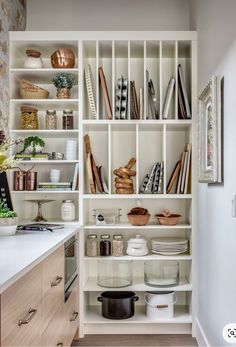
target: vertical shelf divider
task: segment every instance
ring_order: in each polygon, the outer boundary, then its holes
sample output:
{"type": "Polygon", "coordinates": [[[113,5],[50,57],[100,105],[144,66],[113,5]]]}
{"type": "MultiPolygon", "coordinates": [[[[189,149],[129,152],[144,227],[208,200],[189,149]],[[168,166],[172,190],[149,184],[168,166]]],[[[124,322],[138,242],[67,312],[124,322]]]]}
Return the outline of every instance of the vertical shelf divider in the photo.
{"type": "Polygon", "coordinates": [[[112,192],[112,175],[111,158],[112,145],[111,136],[111,124],[108,124],[108,171],[107,175],[108,179],[108,184],[109,194],[113,193],[112,192]]]}
{"type": "Polygon", "coordinates": [[[139,179],[139,124],[136,124],[136,130],[135,128],[136,134],[136,194],[139,194],[139,188],[140,184],[139,179]]]}
{"type": "Polygon", "coordinates": [[[144,44],[144,58],[143,56],[144,62],[144,72],[143,70],[144,76],[144,84],[143,88],[144,98],[144,120],[147,120],[149,116],[148,113],[148,102],[147,95],[148,91],[146,90],[147,88],[146,74],[147,66],[147,44],[145,39],[144,44]]]}
{"type": "Polygon", "coordinates": [[[163,82],[162,75],[162,41],[160,41],[159,44],[159,99],[160,111],[159,109],[160,115],[160,120],[162,120],[163,108],[163,99],[162,86],[163,82]]]}
{"type": "Polygon", "coordinates": [[[127,119],[130,120],[130,89],[131,73],[131,43],[129,39],[128,44],[128,108],[127,119]]]}
{"type": "Polygon", "coordinates": [[[96,96],[97,112],[97,120],[99,120],[100,116],[100,98],[99,81],[99,75],[98,71],[99,65],[99,42],[97,39],[96,44],[96,96]]]}
{"type": "Polygon", "coordinates": [[[167,130],[167,126],[165,123],[163,126],[163,161],[164,165],[163,178],[163,193],[166,194],[167,176],[167,169],[166,171],[167,165],[167,133],[166,135],[167,130]]]}
{"type": "Polygon", "coordinates": [[[116,84],[115,67],[115,43],[113,39],[112,44],[112,96],[111,94],[112,100],[112,109],[113,121],[115,118],[115,104],[116,88],[116,84]]]}
{"type": "Polygon", "coordinates": [[[84,67],[82,63],[83,60],[83,43],[82,41],[78,41],[78,60],[82,64],[78,64],[78,145],[79,173],[79,188],[78,197],[79,205],[79,221],[82,226],[83,224],[83,202],[82,197],[84,186],[83,188],[84,176],[83,167],[84,167],[83,144],[83,131],[82,124],[83,116],[84,104],[83,106],[84,99],[83,95],[84,91],[83,76],[84,76],[83,71],[84,67]]]}
{"type": "Polygon", "coordinates": [[[178,41],[175,41],[175,119],[178,120],[178,41]]]}

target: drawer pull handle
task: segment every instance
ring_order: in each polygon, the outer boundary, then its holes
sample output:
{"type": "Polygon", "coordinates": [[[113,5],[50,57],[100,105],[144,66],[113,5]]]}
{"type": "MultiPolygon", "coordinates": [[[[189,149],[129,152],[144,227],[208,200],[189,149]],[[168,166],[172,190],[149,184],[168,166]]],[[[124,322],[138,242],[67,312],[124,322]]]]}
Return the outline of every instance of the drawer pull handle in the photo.
{"type": "Polygon", "coordinates": [[[73,312],[73,315],[71,319],[70,318],[70,322],[72,322],[76,320],[78,316],[78,312],[74,311],[76,312],[73,312]]]}
{"type": "Polygon", "coordinates": [[[60,343],[57,343],[57,346],[59,347],[63,347],[63,343],[62,342],[58,342],[60,343]]]}
{"type": "Polygon", "coordinates": [[[55,282],[51,282],[51,287],[54,287],[59,285],[63,278],[64,277],[58,276],[57,275],[56,280],[55,282]]]}
{"type": "Polygon", "coordinates": [[[34,309],[30,308],[27,315],[24,319],[21,320],[21,318],[18,322],[19,327],[20,326],[24,324],[28,324],[33,318],[36,315],[37,311],[38,310],[34,309]]]}

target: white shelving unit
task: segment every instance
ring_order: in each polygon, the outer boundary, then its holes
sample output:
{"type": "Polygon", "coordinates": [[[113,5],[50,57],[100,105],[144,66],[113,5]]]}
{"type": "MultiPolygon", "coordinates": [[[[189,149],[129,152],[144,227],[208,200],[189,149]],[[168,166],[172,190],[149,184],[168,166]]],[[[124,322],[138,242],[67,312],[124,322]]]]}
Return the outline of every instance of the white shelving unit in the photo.
{"type": "Polygon", "coordinates": [[[76,221],[69,224],[82,226],[79,235],[80,247],[79,261],[80,290],[80,336],[87,334],[122,334],[191,333],[195,335],[196,280],[195,223],[196,119],[196,32],[12,32],[10,36],[10,130],[12,137],[25,137],[34,133],[43,137],[51,151],[59,147],[61,151],[68,138],[78,139],[78,161],[23,161],[20,165],[27,168],[33,163],[40,177],[46,177],[52,166],[60,167],[66,178],[72,176],[76,162],[80,163],[80,177],[79,190],[71,192],[13,192],[15,206],[22,221],[29,221],[34,211],[28,209],[27,201],[23,205],[22,200],[42,198],[52,199],[56,202],[48,204],[46,213],[56,223],[60,223],[60,204],[62,199],[70,197],[75,200],[77,211],[76,221]],[[124,321],[107,320],[102,317],[97,297],[108,288],[102,288],[97,284],[98,264],[100,257],[87,257],[85,253],[85,244],[88,234],[95,233],[100,237],[103,232],[112,235],[119,233],[123,235],[125,242],[133,235],[139,234],[149,239],[159,236],[179,236],[188,238],[190,246],[189,253],[176,256],[165,256],[150,254],[144,257],[103,257],[102,260],[113,261],[132,260],[134,277],[132,285],[121,290],[132,290],[139,296],[134,317],[124,321]],[[180,263],[180,284],[170,289],[175,291],[178,299],[173,319],[152,321],[148,320],[145,313],[144,291],[161,290],[145,285],[144,280],[144,261],[176,260],[180,263]],[[128,109],[127,120],[115,120],[115,89],[117,80],[121,75],[129,80],[135,80],[137,91],[143,87],[145,106],[143,120],[132,120],[130,116],[130,96],[128,100],[128,109]],[[186,143],[192,143],[191,191],[187,194],[166,194],[166,186],[172,171],[186,143]],[[186,81],[188,96],[191,103],[192,119],[188,120],[179,119],[178,110],[178,86],[177,82],[167,120],[163,118],[163,107],[168,83],[171,76],[178,80],[177,66],[180,62],[186,81]],[[85,133],[90,135],[93,154],[97,164],[104,167],[110,194],[90,194],[84,157],[84,145],[83,140],[85,133]],[[113,170],[126,164],[131,157],[136,157],[134,186],[135,193],[131,195],[115,195],[113,170]],[[164,188],[162,194],[139,194],[139,187],[145,175],[151,168],[155,161],[164,161],[164,188]],[[59,115],[66,107],[74,110],[75,126],[72,131],[65,131],[60,127],[54,131],[45,130],[42,125],[46,109],[56,109],[59,115]],[[79,84],[72,90],[71,99],[56,99],[56,91],[51,82],[52,75],[62,71],[73,73],[79,84]],[[23,100],[19,98],[18,87],[20,78],[26,78],[47,89],[51,93],[48,100],[23,100]],[[70,47],[76,54],[76,64],[74,69],[53,69],[50,64],[50,56],[58,47],[70,47]],[[33,105],[39,109],[40,129],[30,132],[19,129],[20,109],[21,104],[33,105]],[[121,222],[113,226],[95,226],[92,215],[93,208],[122,208],[121,222]],[[159,103],[160,120],[148,120],[146,93],[146,69],[153,81],[159,103]],[[151,214],[150,223],[144,227],[135,227],[128,223],[127,213],[138,204],[147,208],[151,214]],[[91,117],[84,77],[84,67],[90,64],[94,79],[97,114],[95,118],[91,117]],[[25,50],[30,47],[41,50],[45,68],[33,70],[23,68],[25,50]],[[98,69],[102,65],[106,78],[113,115],[113,120],[108,119],[99,84],[98,69]],[[161,226],[156,223],[155,214],[160,212],[165,208],[182,215],[180,224],[173,226],[161,226]]]}

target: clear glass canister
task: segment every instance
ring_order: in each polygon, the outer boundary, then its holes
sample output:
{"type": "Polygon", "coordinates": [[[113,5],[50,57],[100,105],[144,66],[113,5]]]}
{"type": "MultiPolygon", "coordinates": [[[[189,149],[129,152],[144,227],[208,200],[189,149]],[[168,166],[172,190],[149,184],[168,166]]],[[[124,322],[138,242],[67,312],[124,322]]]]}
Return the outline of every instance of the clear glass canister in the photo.
{"type": "Polygon", "coordinates": [[[129,260],[125,261],[115,261],[103,260],[99,260],[98,265],[98,285],[109,288],[116,288],[130,286],[132,283],[132,261],[129,260]]]}
{"type": "Polygon", "coordinates": [[[100,246],[100,255],[103,256],[110,256],[111,254],[111,241],[108,239],[110,239],[110,235],[108,234],[103,234],[101,235],[100,246]]]}
{"type": "Polygon", "coordinates": [[[86,255],[89,257],[96,257],[98,254],[98,246],[97,235],[93,234],[89,234],[86,241],[86,255]]]}
{"type": "Polygon", "coordinates": [[[74,127],[74,121],[73,110],[63,110],[63,116],[62,121],[63,129],[66,130],[72,130],[74,127]]]}
{"type": "Polygon", "coordinates": [[[175,261],[157,261],[153,260],[155,261],[146,261],[144,264],[144,276],[145,284],[149,286],[156,287],[168,287],[175,286],[179,284],[179,263],[175,261]]]}
{"type": "Polygon", "coordinates": [[[124,249],[124,245],[123,236],[121,235],[115,235],[113,236],[112,247],[112,255],[115,256],[123,256],[124,249]]]}
{"type": "Polygon", "coordinates": [[[75,205],[73,201],[74,200],[64,200],[62,201],[61,210],[61,217],[63,221],[74,221],[75,219],[75,205]]]}
{"type": "Polygon", "coordinates": [[[39,129],[38,113],[38,109],[35,108],[30,106],[22,106],[21,109],[21,129],[35,129],[35,130],[39,129]]]}
{"type": "Polygon", "coordinates": [[[45,123],[45,128],[49,130],[53,130],[57,129],[57,118],[56,111],[54,110],[46,110],[45,123]]]}

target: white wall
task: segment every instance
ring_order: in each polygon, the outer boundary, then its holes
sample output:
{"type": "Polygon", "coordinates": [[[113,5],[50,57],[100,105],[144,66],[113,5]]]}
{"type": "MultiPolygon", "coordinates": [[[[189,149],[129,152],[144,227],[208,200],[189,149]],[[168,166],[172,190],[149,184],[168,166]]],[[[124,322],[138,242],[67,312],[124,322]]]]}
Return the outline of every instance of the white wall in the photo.
{"type": "Polygon", "coordinates": [[[189,0],[40,0],[27,0],[27,30],[120,30],[189,30],[189,0]]]}
{"type": "Polygon", "coordinates": [[[236,321],[236,219],[231,217],[231,195],[236,192],[236,162],[235,158],[236,140],[236,33],[235,28],[236,0],[191,0],[191,13],[190,20],[192,24],[192,29],[198,30],[198,64],[199,92],[212,74],[220,74],[224,76],[225,84],[224,119],[224,185],[210,186],[203,184],[198,184],[198,210],[199,228],[198,251],[199,261],[198,296],[199,300],[198,317],[200,323],[211,346],[222,346],[229,345],[222,339],[222,330],[225,324],[236,321]]]}

